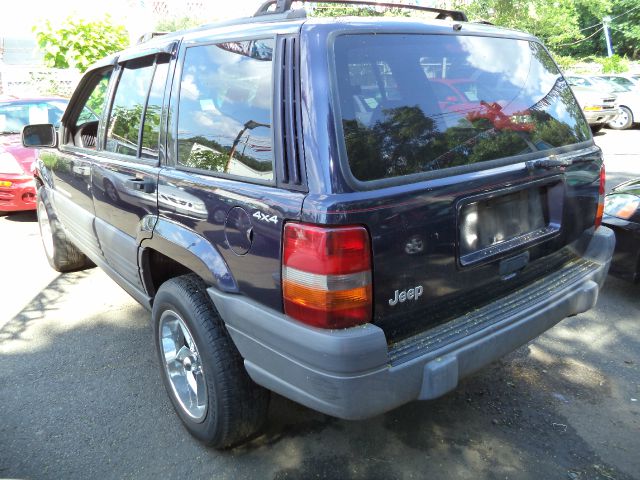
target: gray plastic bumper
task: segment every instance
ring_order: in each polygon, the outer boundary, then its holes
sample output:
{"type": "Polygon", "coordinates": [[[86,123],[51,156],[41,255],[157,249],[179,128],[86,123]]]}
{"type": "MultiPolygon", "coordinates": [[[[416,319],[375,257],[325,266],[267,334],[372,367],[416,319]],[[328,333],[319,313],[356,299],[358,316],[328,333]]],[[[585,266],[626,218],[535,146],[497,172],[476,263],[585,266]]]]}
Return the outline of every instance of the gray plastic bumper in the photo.
{"type": "MultiPolygon", "coordinates": [[[[437,343],[430,349],[405,348],[410,354],[397,355],[387,344],[384,332],[377,326],[370,324],[343,330],[326,330],[309,327],[238,295],[223,293],[211,287],[208,291],[245,362],[248,373],[258,384],[309,407],[327,414],[346,419],[367,418],[414,400],[435,398],[455,388],[460,379],[510,352],[546,331],[565,317],[584,312],[595,305],[600,287],[606,277],[615,243],[614,233],[604,226],[594,233],[581,263],[571,272],[563,272],[565,283],[540,300],[519,303],[516,310],[503,309],[503,315],[492,313],[491,323],[454,341],[437,343]]],[[[508,297],[536,298],[529,292],[519,291],[508,297]]],[[[538,288],[535,283],[529,289],[538,288]]]]}

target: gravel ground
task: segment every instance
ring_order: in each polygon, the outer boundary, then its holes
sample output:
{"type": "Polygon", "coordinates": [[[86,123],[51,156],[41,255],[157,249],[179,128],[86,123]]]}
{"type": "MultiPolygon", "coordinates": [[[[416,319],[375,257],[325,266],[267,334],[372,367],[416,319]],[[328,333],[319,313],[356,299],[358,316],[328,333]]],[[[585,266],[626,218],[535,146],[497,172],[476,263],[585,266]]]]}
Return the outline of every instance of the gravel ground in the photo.
{"type": "MultiPolygon", "coordinates": [[[[50,270],[42,252],[34,216],[29,213],[0,218],[0,263],[6,272],[0,279],[2,310],[0,314],[0,478],[161,478],[379,479],[442,478],[479,479],[640,479],[640,308],[639,287],[609,277],[595,310],[565,320],[534,341],[461,383],[455,391],[435,401],[413,403],[370,420],[357,422],[341,421],[315,412],[275,395],[272,400],[266,433],[248,445],[224,453],[200,446],[182,427],[163,389],[153,347],[149,315],[98,269],[61,275],[50,270]]],[[[640,130],[621,132],[606,130],[595,139],[605,152],[611,184],[640,174],[640,155],[633,153],[640,142],[640,130]]]]}

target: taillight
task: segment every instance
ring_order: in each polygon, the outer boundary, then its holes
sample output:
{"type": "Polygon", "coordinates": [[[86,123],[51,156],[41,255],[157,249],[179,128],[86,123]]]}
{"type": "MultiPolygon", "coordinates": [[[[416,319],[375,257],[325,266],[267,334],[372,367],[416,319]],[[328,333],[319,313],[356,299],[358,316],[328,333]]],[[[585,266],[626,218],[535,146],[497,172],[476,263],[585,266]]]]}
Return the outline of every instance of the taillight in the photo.
{"type": "Polygon", "coordinates": [[[328,227],[298,223],[286,223],[284,229],[282,280],[285,313],[293,318],[310,325],[323,328],[345,328],[369,322],[372,315],[371,254],[369,235],[366,229],[360,226],[328,227]]]}
{"type": "Polygon", "coordinates": [[[603,163],[600,172],[599,195],[599,199],[597,209],[595,221],[595,226],[596,230],[601,224],[604,210],[605,186],[606,176],[605,171],[605,167],[603,163]]]}

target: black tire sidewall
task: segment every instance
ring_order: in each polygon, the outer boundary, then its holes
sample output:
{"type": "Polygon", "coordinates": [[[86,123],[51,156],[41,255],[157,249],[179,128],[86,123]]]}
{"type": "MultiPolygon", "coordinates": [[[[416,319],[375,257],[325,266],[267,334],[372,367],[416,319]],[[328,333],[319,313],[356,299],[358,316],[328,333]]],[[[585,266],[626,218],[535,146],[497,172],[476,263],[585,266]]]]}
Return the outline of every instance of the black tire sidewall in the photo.
{"type": "Polygon", "coordinates": [[[37,207],[36,207],[38,226],[42,242],[43,242],[43,250],[51,267],[57,270],[61,267],[56,262],[56,257],[58,250],[56,239],[56,234],[59,227],[57,218],[54,213],[48,198],[45,187],[42,186],[37,189],[37,207]],[[42,202],[47,213],[52,239],[52,255],[50,256],[44,244],[44,240],[41,225],[41,220],[39,210],[40,201],[42,202]]]}
{"type": "Polygon", "coordinates": [[[153,317],[154,340],[163,382],[176,412],[190,433],[207,444],[217,444],[224,433],[221,427],[221,405],[219,401],[219,377],[217,369],[223,360],[224,353],[217,350],[207,339],[199,320],[213,322],[212,318],[199,319],[195,318],[189,299],[182,297],[170,280],[167,285],[160,289],[154,301],[152,317],[153,317]],[[191,334],[200,355],[207,388],[208,404],[205,419],[199,423],[187,415],[177,399],[167,375],[160,339],[159,323],[163,312],[169,309],[175,311],[187,326],[191,334]]]}

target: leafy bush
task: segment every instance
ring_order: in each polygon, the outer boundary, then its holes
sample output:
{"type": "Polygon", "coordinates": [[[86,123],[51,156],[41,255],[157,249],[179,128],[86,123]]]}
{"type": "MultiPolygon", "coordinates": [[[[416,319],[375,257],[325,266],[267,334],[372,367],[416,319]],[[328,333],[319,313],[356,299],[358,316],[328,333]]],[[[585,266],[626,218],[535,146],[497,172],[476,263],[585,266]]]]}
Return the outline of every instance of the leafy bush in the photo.
{"type": "Polygon", "coordinates": [[[81,19],[67,18],[60,26],[53,26],[48,19],[42,24],[33,27],[39,48],[43,51],[45,63],[48,67],[61,68],[76,68],[82,73],[93,63],[110,54],[126,48],[129,44],[129,37],[125,27],[118,25],[113,25],[108,14],[104,20],[88,21],[81,19]]]}
{"type": "Polygon", "coordinates": [[[603,67],[603,73],[621,73],[625,72],[629,70],[629,63],[627,59],[618,55],[614,55],[610,57],[605,57],[596,59],[596,62],[601,64],[603,67]]]}
{"type": "Polygon", "coordinates": [[[158,21],[155,26],[155,31],[162,32],[172,32],[196,27],[204,23],[202,20],[195,18],[186,16],[182,17],[170,17],[164,18],[158,21]]]}

